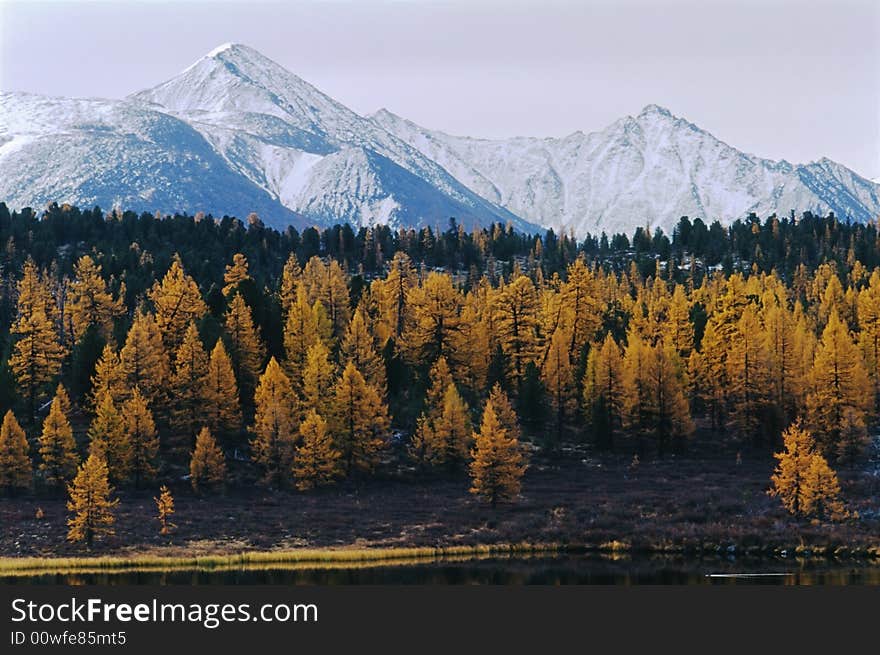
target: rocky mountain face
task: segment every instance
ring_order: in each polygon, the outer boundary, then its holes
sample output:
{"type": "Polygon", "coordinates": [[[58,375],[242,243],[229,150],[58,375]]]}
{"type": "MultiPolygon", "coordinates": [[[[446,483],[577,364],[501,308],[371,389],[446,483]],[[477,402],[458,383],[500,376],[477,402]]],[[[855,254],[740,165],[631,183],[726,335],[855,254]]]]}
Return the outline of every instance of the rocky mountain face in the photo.
{"type": "Polygon", "coordinates": [[[0,199],[12,208],[40,207],[52,201],[149,211],[247,215],[254,211],[276,228],[349,222],[355,225],[445,226],[452,215],[467,227],[500,221],[528,231],[550,227],[582,237],[588,232],[631,232],[638,226],[671,228],[681,215],[728,222],[750,213],[832,212],[861,221],[880,216],[880,186],[827,159],[802,165],[764,160],[741,152],[654,104],[593,134],[577,132],[564,138],[480,139],[454,136],[425,128],[384,110],[362,117],[248,46],[229,43],[212,51],[169,81],[121,100],[53,98],[21,93],[0,93],[0,199]]]}
{"type": "Polygon", "coordinates": [[[660,106],[648,105],[635,117],[626,116],[599,132],[585,134],[580,131],[560,139],[522,138],[491,140],[452,136],[424,128],[382,109],[371,117],[376,123],[422,151],[474,191],[530,221],[559,230],[573,230],[576,235],[622,232],[631,234],[636,226],[662,227],[667,233],[683,215],[728,223],[753,212],[763,217],[773,213],[780,215],[809,210],[822,213],[830,211],[861,221],[880,216],[880,186],[827,159],[802,165],[766,160],[739,151],[660,106]]]}

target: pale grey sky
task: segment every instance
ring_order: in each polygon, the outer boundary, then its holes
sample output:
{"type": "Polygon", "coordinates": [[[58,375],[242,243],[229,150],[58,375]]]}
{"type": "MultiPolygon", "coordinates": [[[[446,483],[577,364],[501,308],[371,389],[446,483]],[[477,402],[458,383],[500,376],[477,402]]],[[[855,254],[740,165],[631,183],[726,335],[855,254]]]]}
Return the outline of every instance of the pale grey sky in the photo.
{"type": "Polygon", "coordinates": [[[428,127],[471,136],[561,136],[577,130],[594,131],[651,103],[663,105],[739,149],[769,158],[805,162],[827,156],[868,177],[880,177],[880,0],[505,0],[436,1],[402,0],[337,0],[286,2],[39,1],[15,2],[0,0],[0,89],[72,96],[120,97],[166,80],[218,45],[232,40],[250,45],[361,114],[383,107],[428,127]]]}

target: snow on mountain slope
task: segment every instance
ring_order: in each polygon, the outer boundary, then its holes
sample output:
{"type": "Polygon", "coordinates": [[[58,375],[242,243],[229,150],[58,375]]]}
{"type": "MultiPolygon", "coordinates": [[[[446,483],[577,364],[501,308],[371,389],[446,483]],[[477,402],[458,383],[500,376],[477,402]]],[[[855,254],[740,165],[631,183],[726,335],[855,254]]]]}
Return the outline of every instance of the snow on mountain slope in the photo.
{"type": "Polygon", "coordinates": [[[227,213],[245,216],[252,211],[274,219],[277,226],[289,224],[304,225],[304,219],[271,198],[267,193],[231,169],[199,133],[184,122],[166,114],[124,101],[55,98],[19,93],[0,93],[0,198],[12,207],[30,206],[37,209],[52,201],[73,203],[88,207],[99,205],[107,209],[117,206],[138,211],[203,211],[221,215],[227,213]]]}
{"type": "Polygon", "coordinates": [[[475,139],[429,130],[383,110],[366,119],[247,46],[227,44],[213,50],[169,81],[120,101],[63,99],[16,93],[0,93],[0,199],[13,207],[39,207],[50,201],[120,206],[138,211],[197,211],[244,216],[255,210],[267,224],[278,226],[349,222],[356,225],[443,226],[452,215],[466,226],[501,221],[532,232],[538,225],[583,236],[588,232],[632,232],[638,225],[671,229],[681,215],[728,222],[754,211],[760,216],[810,210],[864,221],[880,215],[880,186],[825,158],[802,166],[766,160],[741,152],[655,104],[590,135],[578,131],[564,138],[475,139]]]}
{"type": "Polygon", "coordinates": [[[880,214],[880,186],[827,159],[801,166],[757,158],[734,149],[703,130],[655,105],[646,106],[637,116],[622,118],[600,132],[588,134],[577,132],[561,139],[518,138],[493,140],[458,137],[421,127],[382,109],[371,117],[374,122],[434,159],[468,187],[525,218],[557,230],[573,230],[576,235],[633,231],[636,226],[648,225],[670,231],[681,215],[728,222],[754,212],[761,216],[810,210],[865,220],[880,214]]]}
{"type": "MultiPolygon", "coordinates": [[[[188,122],[216,146],[231,165],[292,209],[318,221],[347,220],[356,224],[375,222],[373,210],[377,199],[371,195],[381,188],[388,198],[387,208],[395,207],[393,183],[384,175],[388,187],[350,186],[351,202],[341,203],[324,197],[321,186],[309,182],[310,168],[303,163],[314,159],[302,155],[327,155],[358,148],[379,155],[349,158],[347,169],[353,178],[368,179],[383,176],[383,172],[368,168],[380,162],[391,162],[423,180],[423,196],[410,187],[404,192],[410,204],[389,210],[388,221],[409,225],[445,221],[450,215],[484,224],[495,221],[512,221],[522,229],[535,229],[509,212],[486,201],[416,149],[403,142],[369,120],[361,117],[255,50],[237,43],[219,47],[172,79],[152,89],[136,93],[129,99],[170,112],[188,122]],[[331,218],[313,209],[332,206],[347,212],[331,218]],[[302,182],[295,190],[290,187],[291,180],[302,182]],[[366,167],[354,173],[351,165],[366,167]],[[439,195],[447,196],[446,202],[439,202],[439,195]],[[301,195],[306,188],[314,195],[301,195]]],[[[329,194],[338,194],[339,186],[335,185],[329,194]]]]}
{"type": "Polygon", "coordinates": [[[362,225],[374,225],[380,223],[447,228],[446,217],[466,215],[467,208],[453,201],[421,178],[374,151],[360,147],[347,147],[314,163],[304,185],[296,190],[297,197],[294,203],[304,214],[328,221],[338,215],[358,215],[362,225]]]}

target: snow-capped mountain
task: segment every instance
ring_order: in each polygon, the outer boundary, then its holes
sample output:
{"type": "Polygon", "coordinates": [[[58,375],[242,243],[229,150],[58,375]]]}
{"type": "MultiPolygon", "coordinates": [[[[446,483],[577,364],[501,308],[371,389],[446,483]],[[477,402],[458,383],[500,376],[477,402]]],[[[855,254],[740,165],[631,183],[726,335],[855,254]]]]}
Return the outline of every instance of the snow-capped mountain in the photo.
{"type": "Polygon", "coordinates": [[[227,44],[216,49],[172,79],[152,89],[135,94],[129,99],[178,115],[206,137],[231,166],[278,199],[283,205],[317,222],[348,221],[357,224],[385,223],[411,225],[444,223],[452,215],[466,222],[512,221],[524,229],[534,228],[509,212],[484,200],[416,149],[326,95],[255,50],[243,45],[227,44]]]}
{"type": "Polygon", "coordinates": [[[445,226],[451,215],[467,226],[508,220],[521,229],[533,230],[537,227],[478,196],[423,154],[327,96],[249,47],[230,44],[216,49],[166,83],[123,100],[73,100],[16,93],[4,93],[0,102],[0,198],[12,207],[41,206],[52,200],[87,205],[118,206],[139,211],[234,213],[242,217],[255,210],[266,223],[276,226],[336,223],[445,226]]]}
{"type": "Polygon", "coordinates": [[[861,221],[880,215],[880,186],[827,159],[799,166],[746,155],[654,104],[591,135],[578,132],[561,139],[522,138],[493,140],[458,137],[427,129],[383,110],[368,118],[359,115],[248,46],[229,44],[216,48],[169,81],[121,100],[51,98],[21,93],[0,93],[0,199],[12,207],[39,207],[51,201],[150,211],[246,215],[255,210],[266,223],[278,227],[348,221],[356,225],[442,226],[454,215],[465,226],[501,221],[531,232],[537,225],[576,233],[627,232],[646,224],[668,229],[683,215],[727,222],[753,211],[760,214],[831,210],[861,221]]]}
{"type": "Polygon", "coordinates": [[[427,129],[382,109],[371,120],[408,142],[451,172],[456,178],[486,198],[535,223],[558,230],[572,229],[577,235],[633,231],[637,225],[660,226],[668,233],[681,216],[700,217],[727,223],[754,212],[763,218],[772,213],[787,215],[792,211],[834,212],[861,221],[880,216],[880,186],[825,158],[803,166],[763,159],[739,151],[660,106],[648,105],[636,116],[626,116],[599,132],[588,134],[577,132],[561,139],[519,138],[492,140],[453,136],[427,129]]]}
{"type": "Polygon", "coordinates": [[[202,210],[220,216],[227,213],[243,217],[253,210],[262,215],[275,217],[278,224],[305,225],[305,219],[275,201],[266,191],[235,171],[197,131],[181,120],[137,104],[110,100],[53,98],[20,93],[0,93],[0,199],[13,208],[32,207],[38,209],[53,201],[75,203],[87,208],[97,204],[106,209],[117,206],[139,210],[176,209],[202,210]]]}

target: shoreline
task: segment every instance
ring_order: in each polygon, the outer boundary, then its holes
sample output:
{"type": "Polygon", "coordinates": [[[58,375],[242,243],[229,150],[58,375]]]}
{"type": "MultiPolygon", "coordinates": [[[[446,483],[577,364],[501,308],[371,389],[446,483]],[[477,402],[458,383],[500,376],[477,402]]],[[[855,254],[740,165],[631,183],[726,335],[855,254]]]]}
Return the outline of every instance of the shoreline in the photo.
{"type": "Polygon", "coordinates": [[[185,570],[225,570],[249,568],[286,568],[321,569],[400,565],[415,565],[420,563],[466,561],[494,558],[526,558],[538,556],[595,555],[617,559],[638,556],[758,558],[777,559],[847,560],[870,564],[880,561],[880,544],[862,547],[853,547],[831,544],[821,546],[747,546],[706,544],[696,545],[655,544],[634,546],[625,541],[613,541],[599,544],[518,543],[436,547],[381,547],[375,548],[349,547],[230,552],[226,554],[180,556],[143,554],[130,556],[108,555],[39,558],[31,557],[0,557],[0,576],[23,577],[44,574],[87,573],[119,573],[185,570]]]}
{"type": "Polygon", "coordinates": [[[170,537],[159,534],[152,489],[125,490],[116,517],[116,535],[95,544],[90,552],[66,540],[67,511],[63,499],[36,496],[0,499],[0,571],[50,569],[69,566],[116,570],[123,566],[183,567],[293,565],[298,566],[396,560],[408,562],[440,557],[465,557],[533,552],[596,553],[619,557],[644,555],[702,557],[824,557],[880,559],[880,517],[875,513],[880,494],[875,477],[861,467],[841,470],[841,483],[853,518],[838,522],[805,521],[791,516],[765,492],[773,464],[759,452],[737,463],[734,453],[722,451],[704,434],[685,455],[645,461],[633,472],[629,457],[578,449],[565,458],[536,457],[524,481],[522,497],[493,509],[471,497],[463,472],[444,477],[386,478],[363,484],[350,482],[308,493],[238,487],[221,494],[201,497],[181,482],[173,486],[176,528],[170,537]]]}

